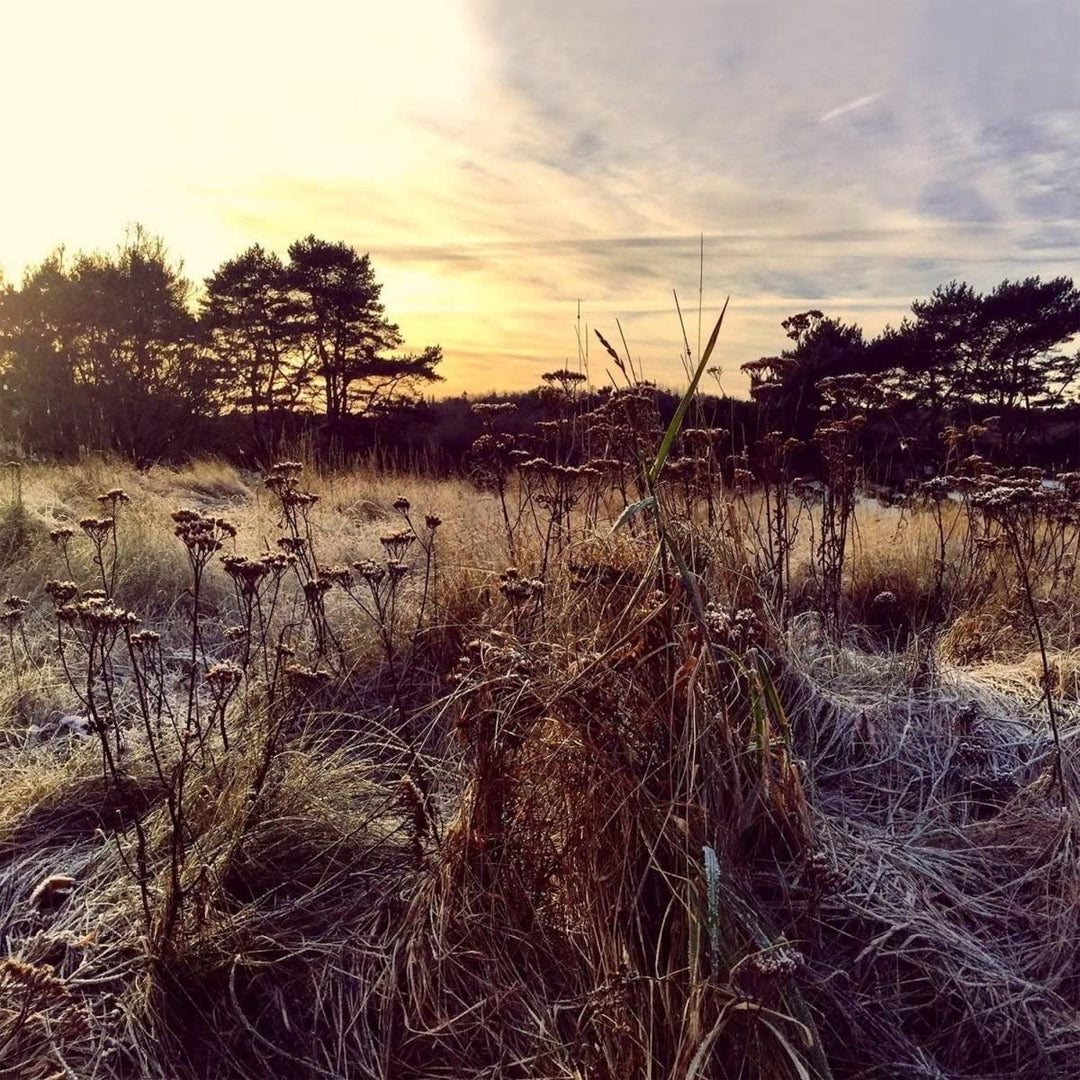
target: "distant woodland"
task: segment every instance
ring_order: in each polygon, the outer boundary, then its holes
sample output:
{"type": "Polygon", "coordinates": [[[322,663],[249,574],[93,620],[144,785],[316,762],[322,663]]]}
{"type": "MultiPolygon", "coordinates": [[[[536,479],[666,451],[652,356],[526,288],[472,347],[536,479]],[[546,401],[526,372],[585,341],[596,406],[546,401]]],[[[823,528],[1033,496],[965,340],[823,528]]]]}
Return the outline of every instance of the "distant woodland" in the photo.
{"type": "MultiPolygon", "coordinates": [[[[215,452],[247,464],[265,463],[299,443],[327,459],[376,454],[384,461],[445,472],[468,468],[469,450],[485,429],[472,397],[436,395],[442,351],[436,344],[405,352],[401,331],[386,312],[371,258],[345,243],[308,236],[293,243],[284,258],[257,245],[227,260],[198,286],[187,279],[161,239],[135,228],[114,253],[69,253],[60,248],[0,290],[0,434],[11,456],[64,458],[90,451],[113,451],[141,465],[215,452]]],[[[806,444],[806,470],[815,470],[811,439],[823,416],[823,389],[839,378],[871,378],[879,392],[862,428],[862,462],[882,482],[910,474],[938,455],[939,434],[950,425],[978,425],[986,457],[1058,467],[1080,463],[1080,293],[1069,278],[1005,280],[985,294],[954,280],[914,303],[901,324],[869,338],[860,327],[816,310],[795,314],[781,324],[783,351],[744,365],[752,387],[749,400],[726,397],[719,389],[699,395],[696,423],[724,430],[732,455],[751,453],[766,436],[777,435],[806,444]]],[[[555,414],[594,411],[616,385],[635,382],[634,363],[609,347],[609,373],[593,360],[593,389],[576,373],[552,372],[535,392],[484,398],[516,406],[504,413],[507,432],[526,432],[555,414]]],[[[651,386],[661,417],[675,411],[676,393],[651,386]]]]}

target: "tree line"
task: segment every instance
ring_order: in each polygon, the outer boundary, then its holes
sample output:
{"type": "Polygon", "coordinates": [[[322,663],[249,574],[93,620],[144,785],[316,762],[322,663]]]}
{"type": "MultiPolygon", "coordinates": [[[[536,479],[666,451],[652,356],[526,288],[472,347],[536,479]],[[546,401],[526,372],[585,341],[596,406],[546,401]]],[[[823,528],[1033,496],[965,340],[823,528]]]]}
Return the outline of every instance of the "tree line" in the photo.
{"type": "MultiPolygon", "coordinates": [[[[284,258],[256,244],[221,264],[196,290],[159,239],[136,227],[114,253],[54,253],[26,271],[19,284],[0,285],[0,423],[5,442],[25,453],[63,457],[83,449],[112,449],[144,462],[210,450],[265,461],[302,432],[315,433],[319,446],[346,452],[369,446],[380,417],[406,409],[409,423],[382,426],[380,440],[401,459],[419,453],[435,466],[456,467],[478,433],[468,397],[432,400],[421,393],[439,377],[440,347],[404,352],[401,331],[387,316],[371,259],[348,244],[308,236],[291,244],[284,258]]],[[[956,280],[913,303],[908,317],[871,338],[857,325],[810,309],[782,322],[788,344],[780,353],[742,365],[750,380],[749,402],[714,395],[702,408],[746,447],[772,431],[806,441],[821,418],[821,381],[843,375],[870,374],[885,384],[904,415],[904,430],[931,438],[947,424],[996,418],[997,445],[1006,457],[1046,444],[1047,417],[1076,416],[1077,430],[1067,459],[1080,460],[1080,413],[1075,409],[1080,371],[1080,294],[1070,278],[1005,280],[984,294],[956,280]]],[[[544,394],[511,394],[522,429],[545,416],[544,394]]],[[[674,397],[658,390],[661,412],[674,397]]]]}
{"type": "Polygon", "coordinates": [[[784,434],[807,439],[819,419],[822,380],[847,375],[874,375],[909,417],[928,431],[939,430],[947,423],[996,417],[1004,451],[1015,451],[1027,440],[1038,417],[1076,402],[1080,372],[1080,350],[1070,351],[1080,330],[1080,293],[1070,278],[1062,276],[1046,281],[1037,276],[1004,281],[984,294],[957,280],[936,288],[929,298],[912,302],[910,315],[871,339],[859,327],[811,309],[784,320],[782,327],[791,343],[782,353],[743,365],[751,380],[751,394],[784,434]]]}
{"type": "Polygon", "coordinates": [[[26,271],[20,284],[0,288],[0,423],[8,440],[30,454],[65,455],[82,448],[117,450],[141,462],[189,453],[212,438],[215,419],[243,417],[242,439],[254,455],[271,455],[297,416],[317,418],[321,430],[338,434],[353,418],[370,417],[414,398],[420,387],[438,380],[439,346],[403,353],[401,331],[387,316],[370,257],[347,244],[309,236],[290,245],[286,260],[257,244],[225,262],[206,279],[199,296],[161,240],[136,227],[114,253],[67,253],[60,248],[26,271]]]}

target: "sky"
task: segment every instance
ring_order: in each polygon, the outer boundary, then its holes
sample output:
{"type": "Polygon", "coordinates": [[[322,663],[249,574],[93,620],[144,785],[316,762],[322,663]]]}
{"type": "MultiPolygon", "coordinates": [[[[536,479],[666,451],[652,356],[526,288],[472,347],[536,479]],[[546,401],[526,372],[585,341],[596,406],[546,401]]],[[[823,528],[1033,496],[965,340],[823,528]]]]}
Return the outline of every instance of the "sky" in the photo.
{"type": "MultiPolygon", "coordinates": [[[[872,333],[900,320],[912,299],[955,277],[986,289],[1005,277],[1080,275],[1080,5],[1074,0],[548,0],[306,1],[0,0],[0,266],[10,282],[61,242],[71,249],[113,248],[135,221],[163,237],[195,282],[254,241],[280,251],[309,232],[370,252],[389,312],[412,347],[442,344],[446,393],[529,388],[547,370],[578,362],[578,324],[616,339],[619,325],[645,375],[669,386],[685,382],[673,289],[679,294],[691,350],[697,353],[700,286],[704,338],[726,295],[732,299],[716,354],[726,392],[746,392],[740,364],[783,348],[782,318],[810,306],[858,323],[872,333]]],[[[607,381],[605,358],[594,342],[589,347],[589,379],[607,381]]]]}

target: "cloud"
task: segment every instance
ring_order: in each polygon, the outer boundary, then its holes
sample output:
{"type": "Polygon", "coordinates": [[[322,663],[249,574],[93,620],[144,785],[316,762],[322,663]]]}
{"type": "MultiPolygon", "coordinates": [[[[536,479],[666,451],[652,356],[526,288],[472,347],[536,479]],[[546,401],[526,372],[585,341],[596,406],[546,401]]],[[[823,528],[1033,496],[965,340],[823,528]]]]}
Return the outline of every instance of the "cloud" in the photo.
{"type": "Polygon", "coordinates": [[[876,103],[883,95],[879,92],[862,96],[832,109],[828,111],[818,118],[818,123],[824,124],[847,114],[867,107],[876,103]]]}
{"type": "Polygon", "coordinates": [[[32,6],[19,9],[18,39],[29,43],[0,78],[10,108],[0,186],[0,259],[11,272],[59,242],[111,245],[131,218],[163,233],[197,278],[255,239],[279,250],[308,231],[347,240],[373,255],[388,308],[413,344],[443,343],[449,391],[530,385],[542,371],[576,354],[575,321],[579,297],[588,323],[612,332],[618,315],[653,376],[682,379],[672,289],[686,308],[697,305],[699,235],[705,234],[705,314],[733,295],[721,348],[726,369],[783,346],[779,319],[808,305],[861,321],[871,332],[901,317],[910,300],[955,275],[985,288],[1004,275],[1072,273],[1080,256],[1080,67],[1080,6],[1071,1],[933,0],[829,0],[802,6],[775,0],[671,0],[662,21],[647,0],[548,0],[544,5],[477,0],[420,0],[404,9],[313,0],[299,21],[292,7],[241,0],[218,18],[210,0],[197,0],[185,21],[128,0],[102,0],[91,15],[72,2],[70,17],[49,23],[32,6]],[[50,79],[36,76],[48,51],[50,79]]]}

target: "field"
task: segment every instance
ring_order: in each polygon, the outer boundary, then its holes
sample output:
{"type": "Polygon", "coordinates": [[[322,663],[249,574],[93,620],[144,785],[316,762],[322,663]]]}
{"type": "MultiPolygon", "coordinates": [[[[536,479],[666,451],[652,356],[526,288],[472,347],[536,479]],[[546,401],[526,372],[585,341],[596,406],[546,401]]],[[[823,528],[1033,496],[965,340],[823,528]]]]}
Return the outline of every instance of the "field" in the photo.
{"type": "Polygon", "coordinates": [[[1003,473],[957,452],[953,477],[887,503],[868,498],[845,468],[842,427],[827,435],[824,487],[789,476],[780,443],[753,469],[710,469],[709,433],[686,429],[670,459],[641,472],[606,456],[569,466],[507,446],[493,406],[468,479],[441,479],[285,461],[258,475],[215,461],[137,471],[113,459],[7,467],[1,519],[3,786],[0,790],[0,1077],[203,1078],[1074,1077],[1080,1044],[1080,935],[1076,737],[1080,703],[1080,604],[1074,575],[1080,534],[1072,479],[1003,473]]]}

